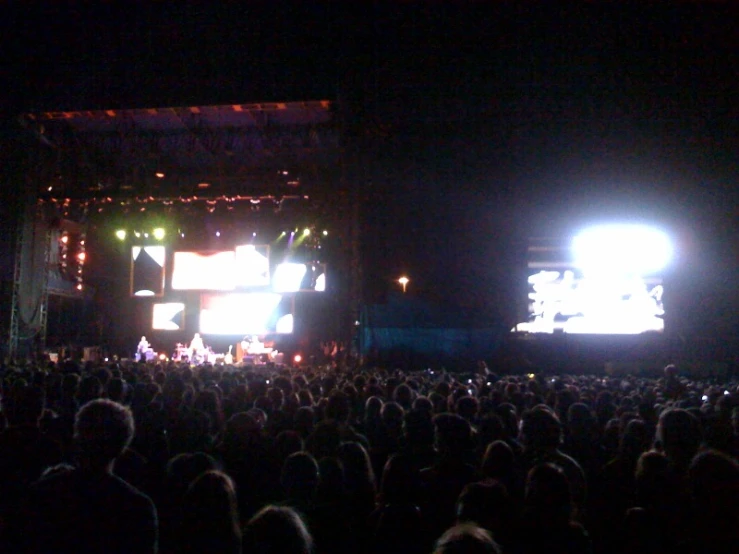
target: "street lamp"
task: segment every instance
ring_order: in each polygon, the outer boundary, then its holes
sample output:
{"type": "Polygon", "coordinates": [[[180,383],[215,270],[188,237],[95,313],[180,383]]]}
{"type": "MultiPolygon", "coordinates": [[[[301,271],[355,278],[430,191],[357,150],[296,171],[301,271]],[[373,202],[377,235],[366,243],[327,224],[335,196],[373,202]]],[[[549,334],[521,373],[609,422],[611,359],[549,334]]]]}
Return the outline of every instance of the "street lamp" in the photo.
{"type": "Polygon", "coordinates": [[[398,283],[400,283],[402,287],[403,293],[407,292],[406,291],[407,284],[409,283],[409,278],[405,276],[401,276],[398,280],[398,283]]]}

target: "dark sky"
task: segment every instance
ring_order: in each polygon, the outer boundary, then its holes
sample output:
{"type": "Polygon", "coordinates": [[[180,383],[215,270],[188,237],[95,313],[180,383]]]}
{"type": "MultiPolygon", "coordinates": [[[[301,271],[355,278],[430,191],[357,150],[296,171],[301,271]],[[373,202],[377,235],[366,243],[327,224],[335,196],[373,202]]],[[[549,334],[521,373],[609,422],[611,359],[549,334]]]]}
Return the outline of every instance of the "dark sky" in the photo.
{"type": "Polygon", "coordinates": [[[417,288],[478,306],[504,302],[514,286],[509,276],[528,235],[571,232],[574,226],[601,218],[642,218],[669,226],[690,242],[695,262],[712,266],[701,277],[717,284],[736,274],[737,170],[739,139],[739,9],[731,2],[325,2],[4,2],[3,7],[3,114],[46,109],[122,108],[277,100],[338,99],[346,103],[369,138],[360,141],[373,164],[366,171],[366,257],[372,261],[365,277],[371,293],[379,293],[402,270],[410,273],[417,288]]]}

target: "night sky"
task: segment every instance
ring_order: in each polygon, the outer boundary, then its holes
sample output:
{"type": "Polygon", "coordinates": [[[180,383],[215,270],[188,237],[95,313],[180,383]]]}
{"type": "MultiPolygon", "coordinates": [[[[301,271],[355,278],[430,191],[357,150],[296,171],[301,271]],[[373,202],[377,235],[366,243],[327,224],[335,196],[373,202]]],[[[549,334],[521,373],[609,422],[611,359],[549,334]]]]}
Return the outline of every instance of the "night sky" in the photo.
{"type": "Polygon", "coordinates": [[[363,169],[365,292],[370,300],[383,299],[400,272],[408,272],[415,293],[457,305],[466,304],[506,317],[518,287],[514,278],[528,235],[569,234],[580,225],[606,218],[652,220],[673,230],[681,239],[683,283],[703,300],[685,304],[709,319],[719,305],[732,316],[736,301],[739,134],[739,10],[731,3],[499,2],[222,2],[48,2],[4,2],[2,116],[47,109],[126,108],[319,99],[339,100],[349,108],[366,165],[363,169]]]}

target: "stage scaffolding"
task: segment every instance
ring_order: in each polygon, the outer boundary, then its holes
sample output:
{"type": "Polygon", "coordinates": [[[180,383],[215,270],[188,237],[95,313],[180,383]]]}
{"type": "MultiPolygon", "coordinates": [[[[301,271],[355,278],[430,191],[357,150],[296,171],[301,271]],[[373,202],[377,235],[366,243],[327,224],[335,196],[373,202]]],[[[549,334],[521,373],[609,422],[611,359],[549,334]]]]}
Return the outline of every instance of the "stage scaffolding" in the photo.
{"type": "Polygon", "coordinates": [[[37,149],[28,168],[24,210],[16,233],[8,347],[9,357],[31,356],[45,351],[50,294],[82,298],[83,294],[49,287],[52,229],[59,219],[78,220],[102,209],[135,209],[154,204],[200,203],[209,206],[218,203],[244,203],[279,210],[285,202],[300,201],[313,206],[328,206],[337,217],[348,279],[341,301],[347,336],[340,338],[350,342],[361,304],[360,217],[361,207],[360,188],[355,172],[348,171],[340,120],[332,101],[318,101],[102,111],[44,112],[21,116],[22,132],[35,136],[37,149]]]}

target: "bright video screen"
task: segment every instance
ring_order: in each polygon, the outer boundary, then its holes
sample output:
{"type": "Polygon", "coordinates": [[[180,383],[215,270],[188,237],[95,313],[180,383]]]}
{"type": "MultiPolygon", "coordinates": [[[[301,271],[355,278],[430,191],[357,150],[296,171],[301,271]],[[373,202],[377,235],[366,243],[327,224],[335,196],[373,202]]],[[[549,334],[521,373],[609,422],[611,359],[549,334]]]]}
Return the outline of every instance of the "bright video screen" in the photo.
{"type": "Polygon", "coordinates": [[[201,295],[201,306],[199,328],[200,333],[216,335],[242,335],[289,334],[293,332],[293,302],[291,297],[269,292],[259,293],[205,294],[201,295]]]}
{"type": "Polygon", "coordinates": [[[159,303],[153,305],[152,326],[153,330],[177,331],[184,328],[185,303],[179,303],[173,302],[171,303],[159,303]]]}
{"type": "Polygon", "coordinates": [[[664,331],[663,279],[662,273],[670,260],[672,251],[669,239],[660,231],[640,226],[612,226],[588,228],[567,243],[541,239],[531,242],[528,252],[528,319],[517,325],[512,331],[534,333],[610,334],[637,334],[664,331]]]}
{"type": "Polygon", "coordinates": [[[285,293],[292,292],[307,291],[324,292],[326,289],[326,268],[325,264],[313,264],[295,263],[286,262],[277,265],[273,273],[272,280],[272,290],[275,292],[285,293]]]}
{"type": "Polygon", "coordinates": [[[138,297],[157,296],[161,296],[164,291],[165,268],[166,256],[166,250],[164,246],[133,246],[131,258],[131,294],[138,297]]]}
{"type": "Polygon", "coordinates": [[[237,287],[267,287],[270,283],[269,247],[264,245],[240,245],[235,247],[235,283],[237,287]]]}
{"type": "Polygon", "coordinates": [[[174,252],[174,258],[172,280],[172,290],[216,290],[225,291],[234,290],[236,286],[236,253],[232,250],[219,252],[174,252]]]}

